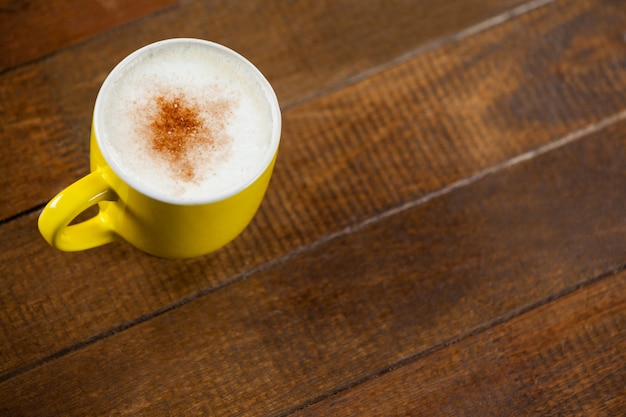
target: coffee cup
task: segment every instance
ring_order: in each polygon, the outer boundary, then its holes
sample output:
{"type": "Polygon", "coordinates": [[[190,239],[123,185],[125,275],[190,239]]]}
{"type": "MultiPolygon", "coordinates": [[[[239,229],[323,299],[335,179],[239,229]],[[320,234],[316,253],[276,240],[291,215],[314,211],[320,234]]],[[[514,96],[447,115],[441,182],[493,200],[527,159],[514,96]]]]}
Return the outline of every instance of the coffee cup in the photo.
{"type": "Polygon", "coordinates": [[[97,96],[93,116],[90,145],[90,173],[61,191],[43,209],[38,222],[40,233],[53,247],[65,251],[79,251],[93,248],[121,239],[149,254],[167,258],[190,258],[213,252],[232,241],[249,225],[258,209],[268,186],[276,159],[280,139],[281,121],[280,108],[274,91],[262,74],[245,58],[224,46],[205,40],[180,38],[160,41],[139,49],[120,62],[106,78],[97,96]],[[75,220],[80,214],[94,205],[98,206],[97,214],[83,222],[75,220]]]}

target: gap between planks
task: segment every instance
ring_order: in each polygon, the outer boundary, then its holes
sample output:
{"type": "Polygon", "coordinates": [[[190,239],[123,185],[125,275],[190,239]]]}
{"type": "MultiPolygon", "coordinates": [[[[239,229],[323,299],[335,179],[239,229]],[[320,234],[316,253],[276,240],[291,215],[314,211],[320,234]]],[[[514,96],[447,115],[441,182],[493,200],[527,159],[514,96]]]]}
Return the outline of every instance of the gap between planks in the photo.
{"type": "Polygon", "coordinates": [[[124,27],[128,25],[135,24],[139,21],[153,17],[157,15],[169,12],[173,9],[190,2],[190,0],[179,0],[179,1],[152,11],[137,17],[123,22],[115,26],[107,28],[100,32],[92,34],[86,38],[74,41],[67,44],[59,49],[54,50],[20,62],[14,66],[5,68],[0,70],[0,77],[16,69],[36,63],[47,59],[53,57],[58,54],[75,48],[78,48],[94,39],[124,27]]]}
{"type": "MultiPolygon", "coordinates": [[[[563,147],[626,119],[626,109],[574,131],[549,143],[521,154],[481,171],[475,175],[456,181],[445,187],[361,221],[326,235],[314,242],[257,266],[238,275],[218,286],[205,289],[175,302],[129,321],[60,350],[50,355],[0,375],[0,383],[14,378],[45,364],[87,347],[111,336],[169,312],[219,290],[228,287],[244,280],[250,276],[271,268],[340,238],[359,231],[373,224],[380,222],[435,199],[467,186],[519,164],[563,147]]],[[[484,331],[570,293],[580,288],[626,269],[626,264],[613,270],[604,272],[577,285],[563,290],[538,302],[515,311],[508,315],[497,318],[474,330],[450,340],[441,343],[391,366],[386,369],[330,394],[335,394],[382,375],[432,352],[484,331]]],[[[328,397],[324,396],[289,411],[285,416],[307,407],[328,397]]],[[[12,218],[22,217],[18,215],[12,218]]],[[[29,213],[37,210],[33,209],[29,213]]]]}
{"type": "Polygon", "coordinates": [[[613,269],[592,277],[571,287],[562,290],[536,302],[520,308],[477,327],[455,337],[436,344],[431,347],[401,360],[380,371],[367,376],[361,379],[322,395],[306,403],[278,415],[276,417],[287,417],[334,396],[345,392],[369,381],[373,380],[438,351],[495,328],[502,325],[531,311],[582,289],[590,286],[604,279],[618,274],[626,270],[626,264],[623,264],[613,269]]]}
{"type": "Polygon", "coordinates": [[[283,107],[283,111],[317,98],[322,97],[347,86],[355,84],[367,78],[395,67],[428,52],[435,50],[452,43],[458,42],[500,25],[508,21],[555,2],[555,0],[532,0],[527,3],[518,6],[454,33],[428,42],[381,65],[374,66],[368,70],[363,71],[342,81],[332,85],[312,94],[306,95],[299,99],[294,101],[283,107]]]}

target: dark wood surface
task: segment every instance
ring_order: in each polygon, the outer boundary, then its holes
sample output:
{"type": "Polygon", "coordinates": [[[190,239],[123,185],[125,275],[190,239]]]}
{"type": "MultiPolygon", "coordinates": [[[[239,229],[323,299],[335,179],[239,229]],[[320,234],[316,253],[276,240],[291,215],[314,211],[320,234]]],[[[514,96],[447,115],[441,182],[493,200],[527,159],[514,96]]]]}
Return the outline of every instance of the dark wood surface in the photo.
{"type": "Polygon", "coordinates": [[[626,2],[622,0],[522,1],[362,1],[240,1],[161,1],[131,2],[26,2],[0,7],[0,168],[0,415],[214,415],[218,416],[511,415],[572,415],[617,416],[626,414],[626,93],[626,2]],[[88,172],[88,137],[94,98],[107,72],[129,52],[154,40],[179,36],[201,37],[222,43],[246,55],[264,72],[278,93],[284,117],[280,154],[268,193],[254,222],[237,240],[214,254],[181,262],[152,258],[121,242],[81,253],[61,253],[47,246],[35,223],[43,205],[58,191],[88,172]]]}

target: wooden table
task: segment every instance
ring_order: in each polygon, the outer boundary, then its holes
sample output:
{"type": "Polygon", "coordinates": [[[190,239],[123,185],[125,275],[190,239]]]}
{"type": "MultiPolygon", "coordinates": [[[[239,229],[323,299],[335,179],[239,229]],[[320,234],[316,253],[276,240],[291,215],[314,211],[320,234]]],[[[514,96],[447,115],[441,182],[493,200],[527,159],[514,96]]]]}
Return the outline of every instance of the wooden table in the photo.
{"type": "Polygon", "coordinates": [[[0,185],[0,416],[196,415],[221,416],[563,415],[626,416],[626,0],[617,0],[293,1],[38,1],[6,3],[0,10],[0,185]],[[231,244],[214,254],[178,262],[147,256],[123,242],[80,253],[62,253],[46,245],[35,224],[43,205],[57,192],[88,172],[88,138],[94,99],[105,76],[125,55],[149,42],[173,36],[211,39],[237,50],[257,65],[275,87],[284,115],[279,159],[266,197],[251,226],[231,244]]]}

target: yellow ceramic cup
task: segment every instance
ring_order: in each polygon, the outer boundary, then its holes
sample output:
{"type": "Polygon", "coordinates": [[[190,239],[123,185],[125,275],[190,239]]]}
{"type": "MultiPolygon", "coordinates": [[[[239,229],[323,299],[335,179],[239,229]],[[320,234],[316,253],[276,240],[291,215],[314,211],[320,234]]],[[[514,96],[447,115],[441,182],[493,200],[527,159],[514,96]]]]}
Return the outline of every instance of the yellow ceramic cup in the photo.
{"type": "Polygon", "coordinates": [[[41,234],[52,246],[64,251],[79,251],[103,245],[121,238],[143,251],[156,256],[168,258],[189,258],[209,253],[222,247],[239,235],[251,221],[259,207],[269,183],[276,157],[280,140],[281,122],[280,109],[274,91],[260,72],[247,60],[235,52],[223,46],[207,41],[195,39],[171,39],[146,46],[130,55],[115,68],[104,83],[96,101],[91,134],[90,151],[91,173],[66,188],[50,201],[40,215],[38,224],[41,234]],[[107,81],[124,66],[132,62],[139,56],[164,43],[184,45],[189,42],[200,43],[209,48],[218,48],[248,67],[266,92],[272,116],[271,139],[270,151],[258,157],[263,159],[263,168],[246,184],[219,196],[204,195],[200,202],[189,203],[171,198],[162,198],[141,187],[141,183],[127,176],[114,159],[108,156],[108,151],[100,138],[107,129],[98,110],[103,89],[109,88],[107,81]],[[71,224],[78,215],[97,203],[100,209],[94,217],[76,224],[71,224]]]}

